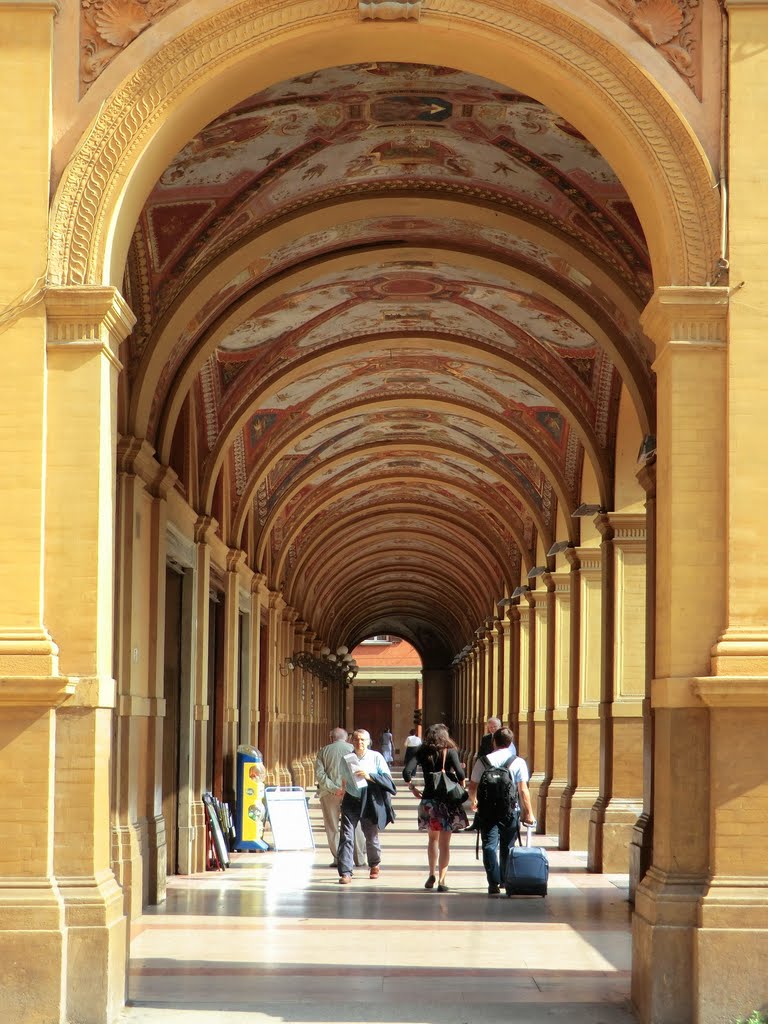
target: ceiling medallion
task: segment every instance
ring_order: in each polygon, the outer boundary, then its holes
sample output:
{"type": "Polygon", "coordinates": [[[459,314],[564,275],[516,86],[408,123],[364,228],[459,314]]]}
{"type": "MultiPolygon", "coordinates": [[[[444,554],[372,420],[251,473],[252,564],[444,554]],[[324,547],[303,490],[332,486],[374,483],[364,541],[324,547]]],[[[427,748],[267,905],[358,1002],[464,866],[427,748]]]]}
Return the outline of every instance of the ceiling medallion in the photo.
{"type": "Polygon", "coordinates": [[[385,21],[408,20],[419,20],[422,0],[359,0],[359,12],[362,20],[380,20],[385,21]]]}

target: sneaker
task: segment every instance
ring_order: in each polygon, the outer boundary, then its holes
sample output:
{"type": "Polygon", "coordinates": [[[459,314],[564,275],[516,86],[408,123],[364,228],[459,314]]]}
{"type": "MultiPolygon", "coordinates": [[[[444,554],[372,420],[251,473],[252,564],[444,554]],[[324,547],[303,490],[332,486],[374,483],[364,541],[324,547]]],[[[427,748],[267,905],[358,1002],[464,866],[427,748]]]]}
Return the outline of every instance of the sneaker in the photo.
{"type": "Polygon", "coordinates": [[[339,877],[339,884],[345,885],[352,883],[352,876],[348,874],[344,874],[339,877]]]}
{"type": "Polygon", "coordinates": [[[488,884],[488,895],[491,896],[500,895],[500,886],[497,884],[488,884]]]}
{"type": "Polygon", "coordinates": [[[370,879],[378,879],[380,872],[380,868],[378,864],[371,866],[369,875],[370,879]]]}

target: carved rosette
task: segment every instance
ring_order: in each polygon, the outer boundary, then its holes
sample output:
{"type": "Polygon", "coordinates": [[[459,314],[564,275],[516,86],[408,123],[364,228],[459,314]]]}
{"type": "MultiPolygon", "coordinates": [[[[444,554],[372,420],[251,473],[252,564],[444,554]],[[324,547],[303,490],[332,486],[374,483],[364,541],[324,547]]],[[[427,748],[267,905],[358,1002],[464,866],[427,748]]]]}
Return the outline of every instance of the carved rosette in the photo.
{"type": "Polygon", "coordinates": [[[385,21],[408,20],[416,20],[420,18],[422,0],[359,0],[359,8],[361,20],[378,20],[385,21]]]}
{"type": "Polygon", "coordinates": [[[165,12],[178,4],[181,0],[81,0],[80,35],[80,83],[81,97],[118,54],[165,12]]]}

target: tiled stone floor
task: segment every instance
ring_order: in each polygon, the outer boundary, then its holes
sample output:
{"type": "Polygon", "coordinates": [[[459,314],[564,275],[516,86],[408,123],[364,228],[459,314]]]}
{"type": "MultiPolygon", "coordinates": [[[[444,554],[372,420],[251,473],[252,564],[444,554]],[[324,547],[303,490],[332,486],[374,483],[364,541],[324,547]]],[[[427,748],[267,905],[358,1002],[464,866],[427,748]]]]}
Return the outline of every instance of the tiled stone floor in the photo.
{"type": "Polygon", "coordinates": [[[626,877],[587,874],[585,854],[550,851],[550,886],[548,898],[488,898],[481,864],[475,860],[475,833],[454,836],[448,894],[426,891],[426,839],[416,831],[416,801],[407,796],[397,797],[398,819],[384,834],[382,872],[377,882],[358,872],[351,886],[341,887],[324,842],[316,799],[311,801],[316,851],[235,855],[229,871],[169,880],[167,902],[141,918],[133,927],[128,1003],[121,1024],[269,1024],[276,1022],[365,1024],[541,1024],[563,1020],[571,1024],[629,1024],[635,1019],[629,1006],[630,935],[626,877]]]}

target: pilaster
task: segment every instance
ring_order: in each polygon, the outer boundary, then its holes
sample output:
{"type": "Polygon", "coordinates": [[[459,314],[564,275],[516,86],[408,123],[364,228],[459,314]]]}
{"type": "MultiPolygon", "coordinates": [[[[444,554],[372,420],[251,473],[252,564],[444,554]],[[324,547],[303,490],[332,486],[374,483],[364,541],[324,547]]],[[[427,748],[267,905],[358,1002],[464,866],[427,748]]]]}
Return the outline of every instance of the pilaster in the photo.
{"type": "Polygon", "coordinates": [[[548,790],[552,779],[553,753],[552,741],[553,731],[554,684],[554,591],[551,575],[547,572],[537,578],[537,589],[530,594],[535,616],[535,630],[534,681],[532,696],[532,707],[529,711],[529,719],[534,737],[532,748],[535,761],[535,769],[532,773],[529,784],[537,818],[537,831],[543,833],[547,831],[548,790]]]}
{"type": "Polygon", "coordinates": [[[528,593],[522,596],[518,607],[520,648],[518,667],[518,723],[517,744],[518,752],[527,762],[530,771],[534,770],[535,740],[532,725],[533,703],[533,695],[535,684],[535,613],[528,593]]]}
{"type": "MultiPolygon", "coordinates": [[[[562,801],[568,786],[568,749],[569,727],[568,718],[570,686],[572,639],[571,635],[572,623],[571,607],[572,581],[570,572],[557,572],[550,575],[553,590],[554,602],[553,612],[554,664],[553,709],[552,714],[552,780],[548,789],[547,827],[551,831],[560,827],[562,801]]],[[[559,836],[559,846],[563,850],[563,837],[559,836]]]]}
{"type": "Polygon", "coordinates": [[[600,737],[599,708],[601,679],[602,625],[601,617],[602,591],[602,554],[599,548],[580,547],[569,549],[566,553],[573,575],[572,604],[572,633],[570,701],[568,715],[569,728],[568,755],[569,768],[568,785],[561,801],[560,840],[565,848],[587,850],[589,840],[589,822],[592,808],[599,794],[600,737]]]}
{"type": "Polygon", "coordinates": [[[58,640],[61,669],[78,680],[74,699],[57,712],[54,869],[62,896],[67,930],[66,1014],[73,1019],[108,1019],[123,1000],[126,945],[126,909],[141,910],[144,894],[143,859],[145,837],[131,830],[129,860],[136,873],[134,897],[126,903],[112,871],[110,856],[110,781],[104,767],[111,757],[116,694],[114,677],[115,509],[117,377],[121,368],[117,352],[136,320],[120,294],[112,287],[48,288],[45,299],[47,318],[47,440],[45,544],[45,621],[58,640]]]}
{"type": "MultiPolygon", "coordinates": [[[[725,623],[726,539],[726,358],[727,288],[659,288],[642,315],[643,327],[657,345],[657,498],[656,509],[655,678],[652,684],[654,726],[653,863],[636,890],[633,926],[633,999],[644,1020],[694,1020],[697,988],[710,991],[715,979],[696,978],[696,949],[700,899],[705,887],[710,864],[711,798],[710,723],[706,707],[691,696],[691,678],[705,675],[710,669],[710,653],[725,623]]],[[[724,770],[733,786],[734,756],[724,770]]]]}
{"type": "Polygon", "coordinates": [[[597,516],[596,525],[602,537],[603,590],[602,595],[602,676],[600,702],[600,792],[591,812],[588,865],[592,871],[625,872],[628,867],[628,847],[634,825],[642,810],[642,778],[643,732],[642,704],[645,688],[645,580],[646,532],[645,513],[613,513],[597,516]]]}

